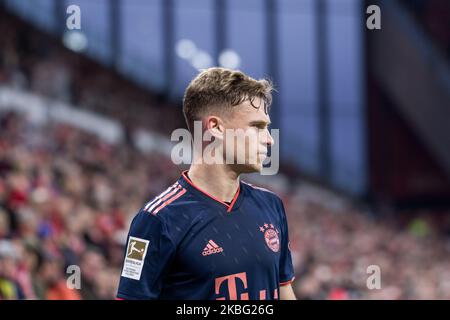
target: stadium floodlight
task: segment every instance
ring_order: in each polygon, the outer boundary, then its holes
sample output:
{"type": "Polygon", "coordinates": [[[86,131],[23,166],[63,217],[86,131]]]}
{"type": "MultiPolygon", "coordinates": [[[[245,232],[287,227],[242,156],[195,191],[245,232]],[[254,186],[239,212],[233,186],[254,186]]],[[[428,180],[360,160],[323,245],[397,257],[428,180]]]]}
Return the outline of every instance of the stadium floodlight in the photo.
{"type": "Polygon", "coordinates": [[[63,38],[63,44],[68,48],[73,51],[77,52],[81,52],[85,50],[87,48],[88,44],[88,40],[84,33],[83,33],[79,31],[68,31],[64,33],[63,38]]]}
{"type": "Polygon", "coordinates": [[[176,47],[176,52],[179,57],[183,59],[189,60],[193,58],[197,51],[197,48],[195,44],[192,40],[188,39],[182,39],[177,42],[176,47]]]}
{"type": "Polygon", "coordinates": [[[239,68],[241,61],[240,57],[237,52],[231,49],[227,49],[223,51],[222,51],[219,57],[218,61],[220,66],[226,68],[235,69],[239,68]]]}
{"type": "Polygon", "coordinates": [[[195,68],[199,70],[201,69],[205,69],[211,67],[213,64],[213,60],[211,56],[206,52],[201,50],[198,50],[196,54],[192,57],[191,61],[191,65],[195,68]]]}

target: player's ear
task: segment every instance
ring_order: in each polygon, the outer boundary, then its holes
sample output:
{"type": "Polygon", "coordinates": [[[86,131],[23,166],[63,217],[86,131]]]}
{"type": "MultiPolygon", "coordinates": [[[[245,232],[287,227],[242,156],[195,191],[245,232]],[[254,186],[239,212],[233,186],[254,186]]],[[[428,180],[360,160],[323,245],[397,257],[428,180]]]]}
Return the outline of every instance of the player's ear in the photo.
{"type": "Polygon", "coordinates": [[[216,116],[210,116],[206,118],[206,130],[208,130],[212,136],[221,139],[223,139],[225,132],[225,128],[223,122],[221,118],[216,116]]]}

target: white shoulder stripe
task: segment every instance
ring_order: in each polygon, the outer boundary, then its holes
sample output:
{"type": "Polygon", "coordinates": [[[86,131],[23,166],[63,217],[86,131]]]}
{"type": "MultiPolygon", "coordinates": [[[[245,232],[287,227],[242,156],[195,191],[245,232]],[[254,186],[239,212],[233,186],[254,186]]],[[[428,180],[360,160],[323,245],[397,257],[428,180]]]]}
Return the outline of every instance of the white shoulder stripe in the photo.
{"type": "Polygon", "coordinates": [[[174,188],[168,193],[163,197],[161,197],[149,207],[146,211],[150,212],[160,204],[167,199],[173,197],[181,188],[180,184],[175,187],[174,185],[174,188]]]}
{"type": "Polygon", "coordinates": [[[148,202],[144,208],[145,211],[147,211],[150,206],[163,197],[175,188],[178,184],[178,182],[176,182],[176,183],[169,187],[162,193],[149,202],[148,202]]]}
{"type": "Polygon", "coordinates": [[[241,181],[245,184],[255,189],[267,192],[274,194],[275,194],[274,192],[265,188],[253,185],[253,184],[243,181],[241,181]]]}

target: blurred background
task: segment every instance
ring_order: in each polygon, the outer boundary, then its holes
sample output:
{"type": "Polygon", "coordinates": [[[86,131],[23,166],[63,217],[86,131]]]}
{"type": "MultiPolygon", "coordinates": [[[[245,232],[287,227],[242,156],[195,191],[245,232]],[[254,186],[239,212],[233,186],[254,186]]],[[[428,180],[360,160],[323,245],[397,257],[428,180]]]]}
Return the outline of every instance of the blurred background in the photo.
{"type": "Polygon", "coordinates": [[[180,106],[184,89],[199,69],[215,66],[239,69],[256,78],[272,78],[277,89],[271,113],[273,128],[280,128],[280,172],[275,176],[249,176],[245,179],[268,188],[282,196],[288,216],[296,280],[293,285],[298,299],[450,299],[450,2],[446,0],[139,0],[0,0],[0,299],[111,299],[115,298],[129,223],[141,206],[176,180],[182,169],[170,162],[170,132],[185,125],[180,106]],[[374,4],[381,8],[381,30],[368,30],[366,7],[374,4]],[[68,265],[81,267],[81,290],[70,290],[66,285],[68,265]],[[381,289],[369,290],[366,285],[370,264],[381,268],[381,289]],[[81,28],[70,30],[67,25],[79,11],[81,28]]]}

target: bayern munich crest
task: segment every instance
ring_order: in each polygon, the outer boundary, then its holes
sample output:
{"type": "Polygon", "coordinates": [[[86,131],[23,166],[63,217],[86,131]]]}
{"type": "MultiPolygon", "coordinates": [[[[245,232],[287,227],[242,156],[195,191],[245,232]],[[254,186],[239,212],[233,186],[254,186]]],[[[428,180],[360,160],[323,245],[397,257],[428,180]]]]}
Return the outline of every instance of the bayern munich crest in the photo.
{"type": "Polygon", "coordinates": [[[280,249],[280,244],[279,235],[278,237],[279,231],[272,225],[274,224],[269,224],[265,223],[264,226],[259,227],[260,231],[264,233],[264,238],[267,245],[273,252],[278,252],[280,249]]]}

